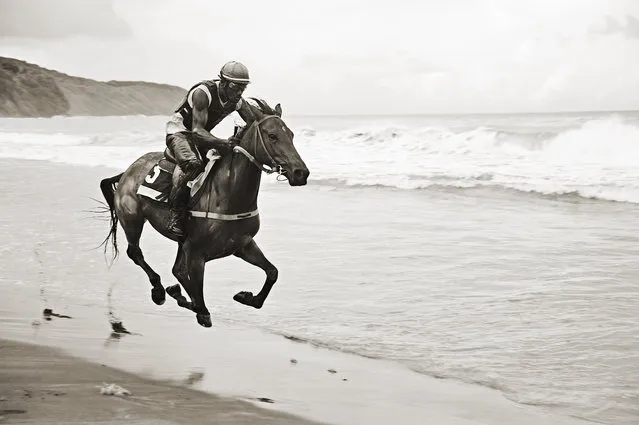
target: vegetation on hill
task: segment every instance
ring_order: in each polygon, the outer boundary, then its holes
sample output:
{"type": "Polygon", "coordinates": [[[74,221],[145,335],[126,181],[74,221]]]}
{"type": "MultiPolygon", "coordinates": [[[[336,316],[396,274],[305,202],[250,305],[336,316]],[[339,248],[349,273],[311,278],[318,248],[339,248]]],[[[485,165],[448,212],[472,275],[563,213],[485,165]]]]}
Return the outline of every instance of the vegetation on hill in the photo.
{"type": "Polygon", "coordinates": [[[170,115],[187,91],[183,88],[169,85],[139,81],[113,81],[103,82],[72,76],[13,58],[0,57],[0,116],[17,117],[49,117],[58,115],[77,116],[138,115],[170,115]]]}

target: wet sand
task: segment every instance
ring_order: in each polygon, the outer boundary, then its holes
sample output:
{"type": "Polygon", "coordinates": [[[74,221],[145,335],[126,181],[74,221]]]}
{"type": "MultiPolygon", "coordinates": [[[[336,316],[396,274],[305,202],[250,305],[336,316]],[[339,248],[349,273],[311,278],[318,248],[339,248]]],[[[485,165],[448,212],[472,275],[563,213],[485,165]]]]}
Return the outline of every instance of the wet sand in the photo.
{"type": "MultiPolygon", "coordinates": [[[[253,289],[264,279],[260,272],[236,260],[220,261],[210,273],[207,294],[214,312],[214,327],[206,330],[196,325],[193,315],[170,303],[157,307],[149,299],[149,285],[142,272],[125,257],[108,271],[101,252],[93,249],[106,234],[108,223],[92,220],[86,209],[96,206],[88,197],[99,198],[98,179],[114,174],[116,170],[61,165],[35,161],[1,160],[0,165],[4,202],[0,223],[0,234],[4,239],[1,262],[0,337],[57,347],[95,363],[63,356],[45,348],[6,342],[2,344],[2,409],[24,413],[6,413],[14,420],[42,423],[207,423],[310,423],[279,413],[275,409],[331,423],[380,425],[389,423],[454,425],[543,424],[582,424],[582,420],[554,415],[551,410],[519,405],[510,401],[493,389],[417,374],[398,364],[313,347],[260,331],[247,324],[247,318],[259,319],[277,309],[280,302],[305,304],[300,287],[305,284],[304,274],[295,279],[288,243],[302,245],[297,234],[316,224],[302,222],[303,212],[343,204],[348,194],[322,192],[310,187],[313,197],[276,188],[265,190],[261,198],[266,222],[262,234],[274,238],[268,254],[286,271],[268,305],[259,312],[234,303],[231,298],[237,289],[253,289]],[[117,311],[128,328],[139,335],[104,341],[109,332],[105,296],[112,283],[117,282],[117,311]],[[98,394],[103,382],[119,384],[133,393],[127,400],[98,394]],[[179,386],[193,369],[205,370],[204,379],[189,390],[179,386]],[[74,318],[43,322],[40,314],[45,306],[74,318]],[[254,400],[260,396],[275,400],[274,405],[254,400]],[[67,394],[57,396],[50,391],[62,391],[67,394]],[[38,316],[42,325],[32,326],[38,316]],[[299,361],[294,367],[289,361],[293,358],[299,361]]],[[[168,283],[174,253],[172,245],[147,229],[144,242],[145,254],[168,283]]]]}
{"type": "Polygon", "coordinates": [[[0,409],[1,423],[44,424],[186,424],[226,424],[231,425],[254,424],[300,425],[317,423],[275,411],[259,408],[246,401],[229,399],[166,382],[153,381],[103,365],[90,362],[64,354],[53,348],[0,339],[0,409]],[[101,395],[101,388],[113,383],[129,391],[131,395],[101,395]]]}

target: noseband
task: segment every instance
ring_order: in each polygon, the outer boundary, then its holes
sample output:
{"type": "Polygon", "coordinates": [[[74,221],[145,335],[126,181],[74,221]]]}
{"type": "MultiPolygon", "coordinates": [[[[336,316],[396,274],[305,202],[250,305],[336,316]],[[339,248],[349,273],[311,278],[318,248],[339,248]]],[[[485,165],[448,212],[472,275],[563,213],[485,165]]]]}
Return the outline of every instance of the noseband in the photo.
{"type": "Polygon", "coordinates": [[[278,176],[283,175],[285,171],[281,165],[277,163],[269,151],[263,138],[260,125],[271,118],[276,118],[276,115],[269,115],[258,121],[254,121],[250,126],[257,126],[256,131],[258,137],[254,137],[254,143],[255,147],[254,151],[257,155],[258,139],[271,164],[263,164],[256,160],[254,156],[250,154],[247,150],[239,146],[234,146],[233,151],[241,153],[247,157],[256,167],[267,174],[278,173],[278,176]]]}

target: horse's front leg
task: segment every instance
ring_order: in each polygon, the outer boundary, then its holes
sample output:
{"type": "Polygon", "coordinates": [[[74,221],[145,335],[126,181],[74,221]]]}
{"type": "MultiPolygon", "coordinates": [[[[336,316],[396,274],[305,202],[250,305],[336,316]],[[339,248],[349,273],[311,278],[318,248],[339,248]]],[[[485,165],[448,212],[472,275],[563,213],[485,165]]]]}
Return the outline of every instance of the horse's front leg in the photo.
{"type": "Polygon", "coordinates": [[[176,260],[172,269],[173,274],[177,279],[179,283],[166,288],[166,293],[168,294],[176,300],[179,306],[191,310],[193,310],[192,302],[187,299],[182,293],[179,286],[182,285],[188,294],[189,282],[187,263],[187,256],[183,247],[183,244],[179,244],[176,260]]]}
{"type": "Polygon", "coordinates": [[[212,326],[210,314],[205,304],[203,290],[205,266],[206,262],[201,255],[193,255],[187,252],[187,265],[189,278],[187,282],[187,291],[191,299],[192,309],[196,314],[197,320],[199,324],[205,327],[210,327],[212,326]]]}
{"type": "Polygon", "coordinates": [[[166,292],[177,301],[179,306],[190,310],[196,313],[197,320],[199,324],[205,327],[212,327],[210,315],[204,301],[203,287],[205,264],[206,262],[201,253],[192,251],[192,247],[188,242],[179,246],[176,262],[173,267],[173,273],[183,287],[192,301],[188,301],[182,294],[178,284],[166,288],[166,292]]]}
{"type": "Polygon", "coordinates": [[[258,309],[262,307],[264,302],[269,294],[278,277],[278,270],[273,264],[268,261],[254,240],[253,240],[243,248],[234,255],[242,259],[251,264],[261,268],[266,274],[266,280],[261,290],[257,295],[253,295],[252,292],[242,291],[236,294],[233,299],[238,302],[245,305],[251,306],[258,309]]]}

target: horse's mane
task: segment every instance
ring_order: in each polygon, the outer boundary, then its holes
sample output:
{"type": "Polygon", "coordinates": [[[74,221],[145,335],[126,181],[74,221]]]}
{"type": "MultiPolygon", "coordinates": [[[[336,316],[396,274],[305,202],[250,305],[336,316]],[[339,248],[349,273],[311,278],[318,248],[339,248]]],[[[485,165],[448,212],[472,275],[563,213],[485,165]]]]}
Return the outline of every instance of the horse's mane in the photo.
{"type": "MultiPolygon", "coordinates": [[[[276,113],[274,109],[270,107],[266,101],[262,99],[253,97],[249,97],[249,99],[253,100],[258,106],[257,107],[261,112],[266,114],[269,115],[276,115],[276,113]]],[[[253,106],[254,108],[254,105],[250,105],[253,106]]]]}
{"type": "MultiPolygon", "coordinates": [[[[247,98],[251,100],[256,103],[255,104],[247,102],[251,108],[253,108],[264,114],[271,115],[276,115],[276,111],[264,100],[260,98],[252,97],[247,98]]],[[[237,126],[234,136],[236,138],[241,139],[248,127],[246,124],[242,126],[237,126]]]]}

